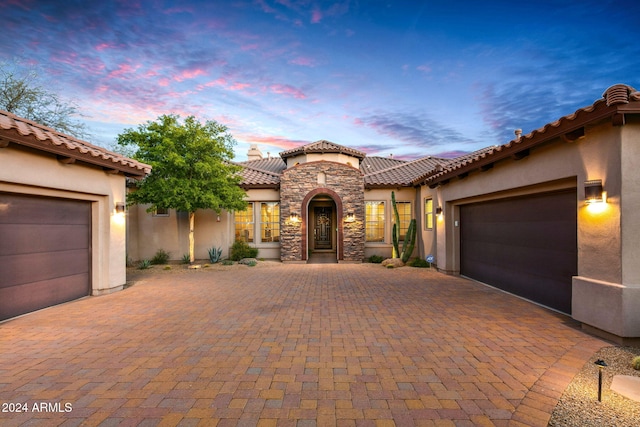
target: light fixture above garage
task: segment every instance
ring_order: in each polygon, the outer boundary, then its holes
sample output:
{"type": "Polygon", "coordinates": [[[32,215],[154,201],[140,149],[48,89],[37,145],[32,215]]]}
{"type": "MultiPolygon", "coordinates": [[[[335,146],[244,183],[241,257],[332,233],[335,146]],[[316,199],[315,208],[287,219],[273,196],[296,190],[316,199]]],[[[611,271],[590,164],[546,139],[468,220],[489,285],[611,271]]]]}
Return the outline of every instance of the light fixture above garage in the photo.
{"type": "Polygon", "coordinates": [[[590,204],[595,203],[606,203],[606,194],[603,190],[602,180],[590,180],[584,182],[585,188],[585,199],[586,203],[590,204]]]}

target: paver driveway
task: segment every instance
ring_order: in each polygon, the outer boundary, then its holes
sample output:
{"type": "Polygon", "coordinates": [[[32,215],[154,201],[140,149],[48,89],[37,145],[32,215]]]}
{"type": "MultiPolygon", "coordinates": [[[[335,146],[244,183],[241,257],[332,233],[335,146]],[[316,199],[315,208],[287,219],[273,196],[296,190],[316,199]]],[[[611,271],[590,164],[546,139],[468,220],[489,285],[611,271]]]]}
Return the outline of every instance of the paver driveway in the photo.
{"type": "Polygon", "coordinates": [[[219,425],[276,426],[545,425],[565,386],[595,350],[607,344],[580,331],[571,319],[471,281],[411,267],[389,270],[377,265],[265,265],[254,267],[235,267],[222,271],[155,271],[129,289],[110,295],[83,299],[0,324],[0,401],[3,409],[15,412],[0,412],[0,425],[126,425],[219,425]],[[29,412],[16,413],[16,403],[29,412]]]}

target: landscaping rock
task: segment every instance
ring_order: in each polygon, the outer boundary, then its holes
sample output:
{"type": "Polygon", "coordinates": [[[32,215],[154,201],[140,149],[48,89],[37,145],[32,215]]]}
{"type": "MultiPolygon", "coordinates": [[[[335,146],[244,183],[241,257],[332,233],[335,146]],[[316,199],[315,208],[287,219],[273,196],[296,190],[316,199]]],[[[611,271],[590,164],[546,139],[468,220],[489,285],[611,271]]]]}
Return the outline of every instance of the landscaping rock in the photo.
{"type": "Polygon", "coordinates": [[[610,388],[613,391],[637,402],[640,402],[640,377],[624,375],[615,375],[610,388]]]}
{"type": "Polygon", "coordinates": [[[400,258],[389,258],[391,259],[387,259],[382,262],[382,266],[389,268],[396,268],[401,267],[405,265],[400,258]]]}
{"type": "Polygon", "coordinates": [[[238,264],[248,265],[253,264],[255,265],[258,262],[256,258],[244,258],[240,260],[239,259],[238,264]]]}

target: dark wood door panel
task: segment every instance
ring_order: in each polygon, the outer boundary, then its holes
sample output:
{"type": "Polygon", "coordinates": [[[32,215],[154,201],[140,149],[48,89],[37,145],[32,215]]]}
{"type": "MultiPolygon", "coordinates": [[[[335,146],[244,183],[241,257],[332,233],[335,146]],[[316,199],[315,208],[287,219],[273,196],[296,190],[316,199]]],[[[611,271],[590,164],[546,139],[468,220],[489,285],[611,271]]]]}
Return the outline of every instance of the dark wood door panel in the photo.
{"type": "Polygon", "coordinates": [[[88,284],[90,279],[88,273],[76,275],[36,282],[32,282],[24,285],[6,288],[0,288],[0,319],[6,319],[53,305],[74,300],[88,295],[87,282],[88,284]]]}
{"type": "Polygon", "coordinates": [[[508,199],[504,199],[461,206],[460,211],[461,274],[567,313],[571,312],[571,277],[577,274],[577,215],[576,190],[570,190],[508,199]]]}
{"type": "Polygon", "coordinates": [[[86,201],[42,197],[0,192],[0,319],[4,319],[88,295],[91,287],[91,203],[86,201]]]}

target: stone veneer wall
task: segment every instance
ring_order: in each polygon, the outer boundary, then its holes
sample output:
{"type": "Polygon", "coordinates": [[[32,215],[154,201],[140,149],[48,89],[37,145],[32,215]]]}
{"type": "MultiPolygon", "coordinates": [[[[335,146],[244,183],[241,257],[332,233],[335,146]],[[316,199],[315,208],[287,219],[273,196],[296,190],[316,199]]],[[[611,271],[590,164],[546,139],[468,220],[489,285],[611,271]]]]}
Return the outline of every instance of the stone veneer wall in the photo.
{"type": "Polygon", "coordinates": [[[359,169],[343,164],[326,161],[320,161],[301,164],[286,170],[282,174],[280,186],[281,242],[281,261],[303,261],[307,259],[306,248],[306,223],[308,204],[313,196],[324,194],[332,196],[336,204],[338,233],[339,260],[355,262],[362,262],[364,258],[364,243],[365,239],[364,216],[364,182],[362,174],[359,169]],[[355,216],[355,222],[344,223],[344,219],[349,212],[353,212],[355,216]],[[303,221],[297,223],[292,223],[289,218],[293,212],[303,221]],[[321,172],[325,174],[325,184],[318,184],[318,176],[321,172]]]}

